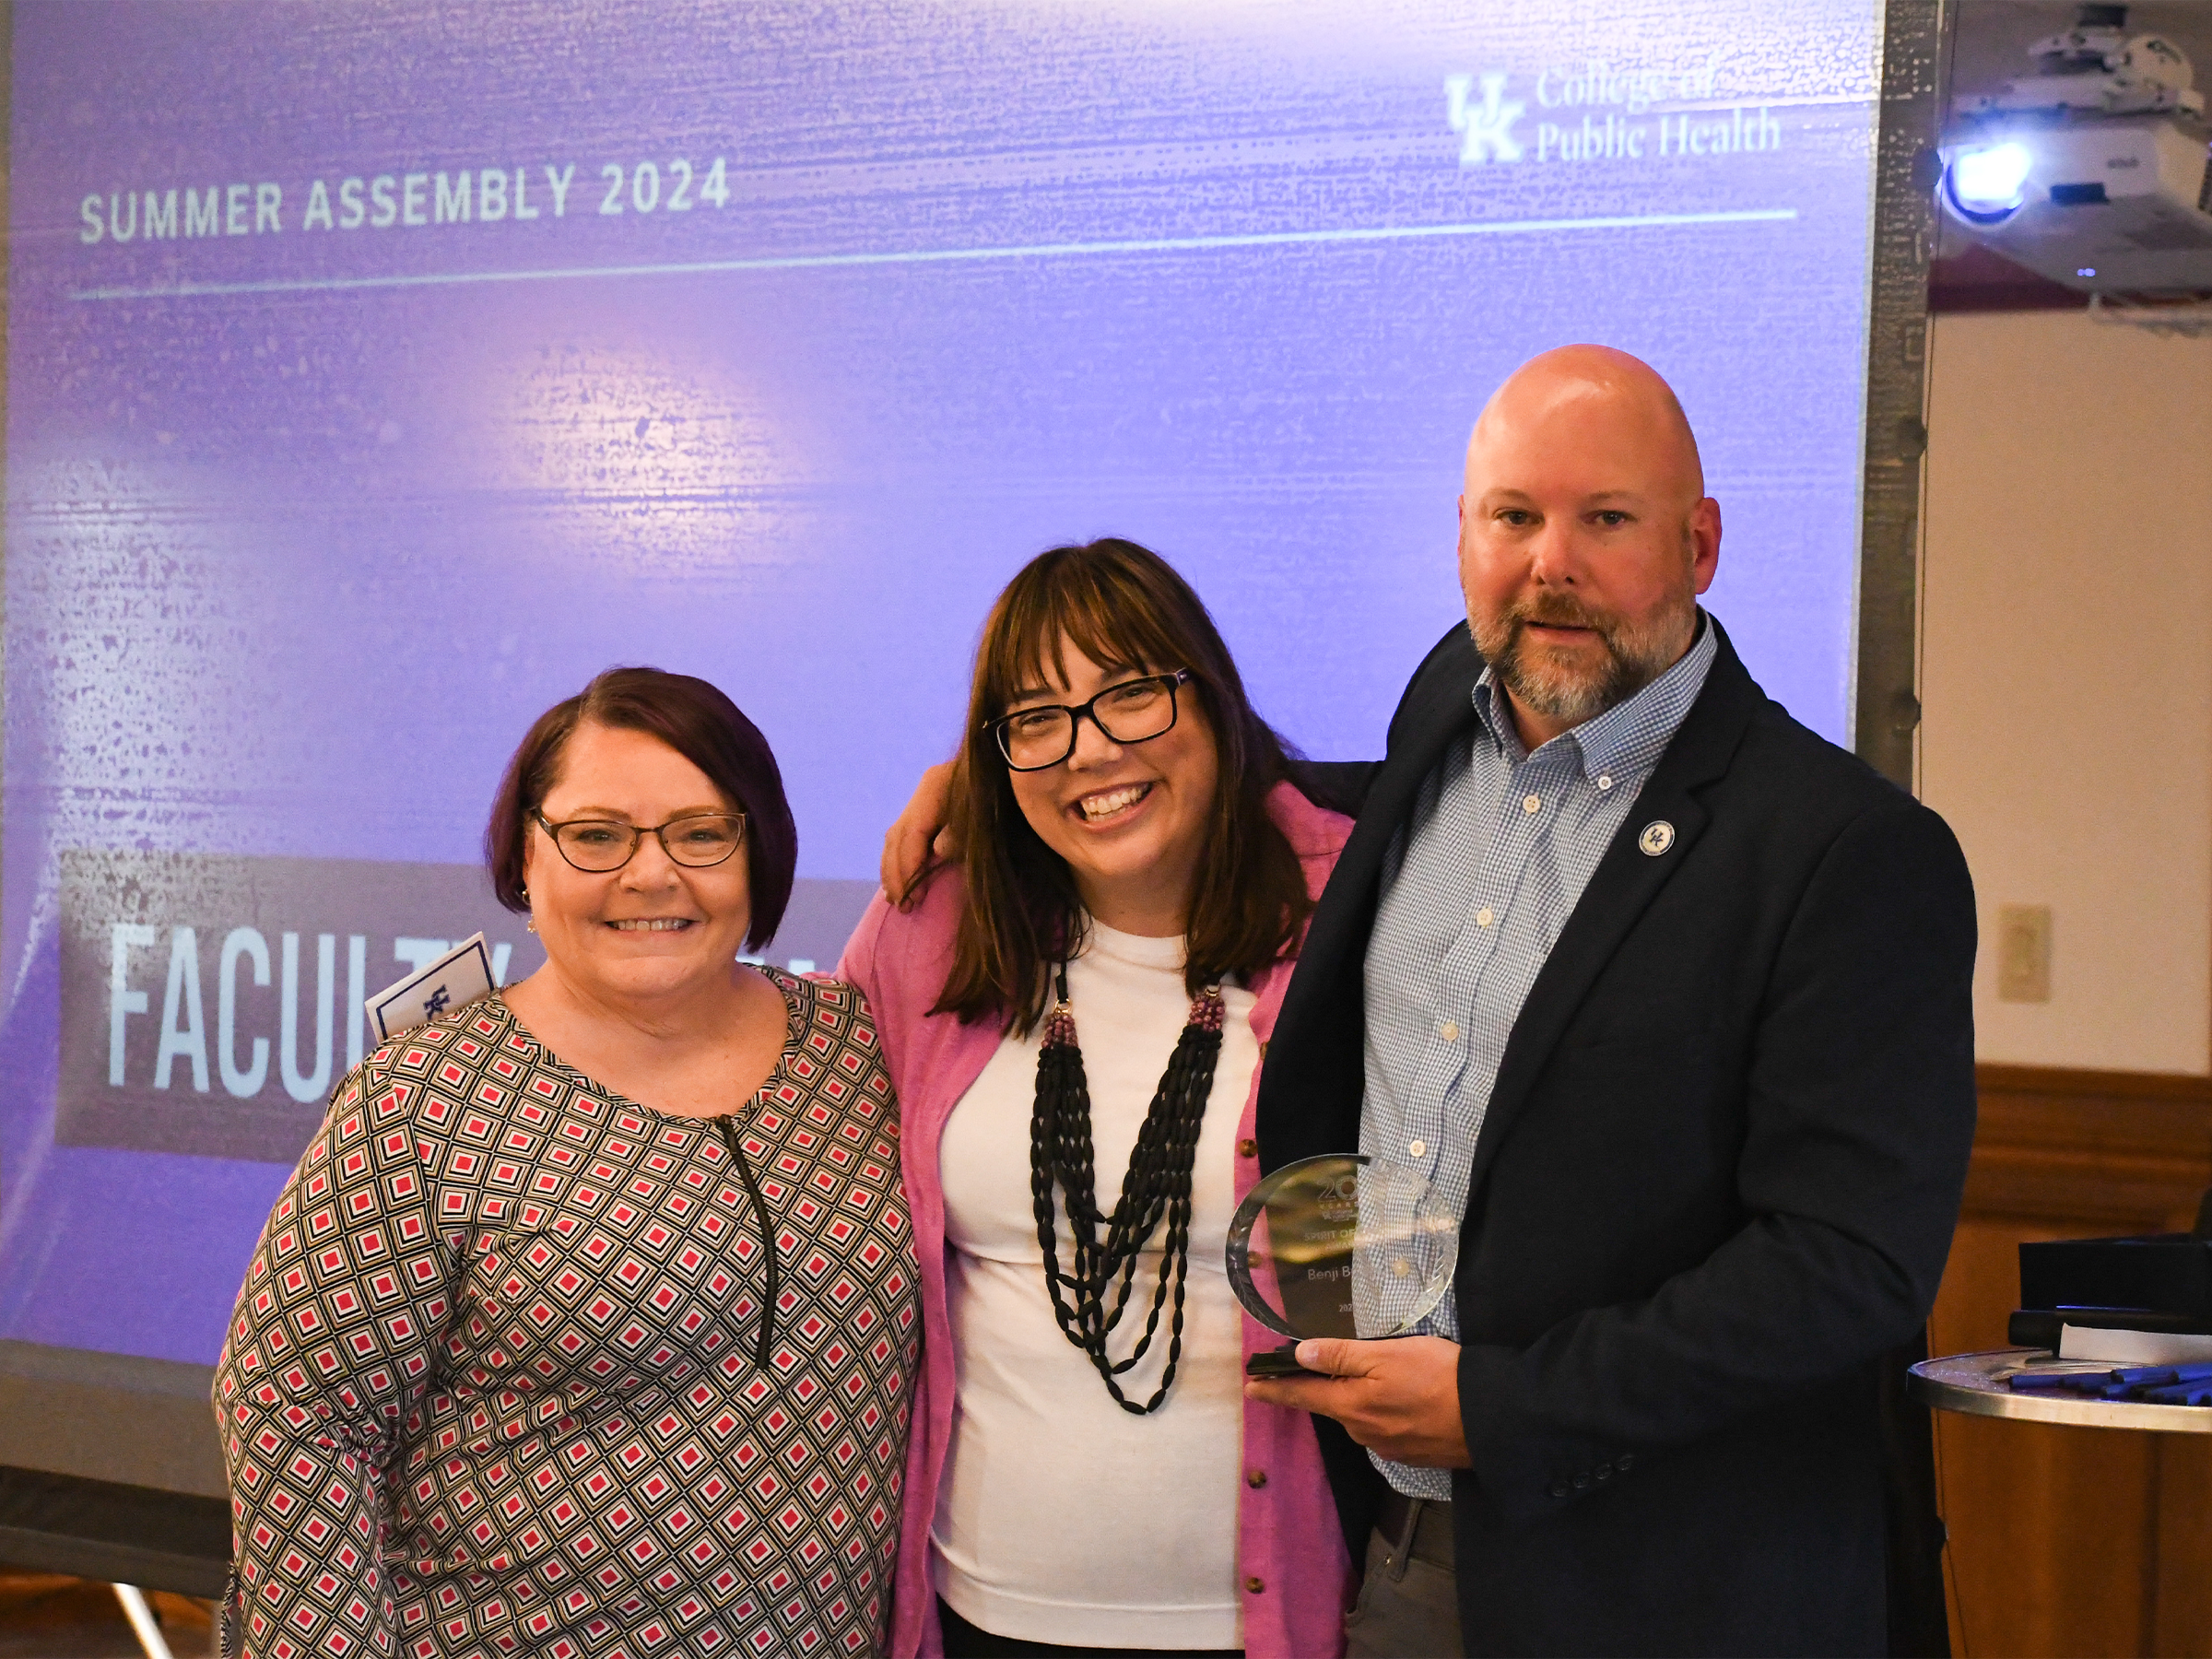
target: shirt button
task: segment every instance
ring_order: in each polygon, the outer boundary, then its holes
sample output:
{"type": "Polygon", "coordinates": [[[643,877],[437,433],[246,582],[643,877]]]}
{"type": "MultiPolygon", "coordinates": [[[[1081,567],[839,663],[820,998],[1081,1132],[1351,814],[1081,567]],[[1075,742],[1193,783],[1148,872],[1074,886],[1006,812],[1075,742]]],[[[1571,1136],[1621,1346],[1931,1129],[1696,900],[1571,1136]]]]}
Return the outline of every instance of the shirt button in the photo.
{"type": "Polygon", "coordinates": [[[1256,1138],[1245,1137],[1239,1141],[1237,1149],[1239,1157],[1247,1158],[1256,1157],[1257,1149],[1256,1138]]]}
{"type": "Polygon", "coordinates": [[[1609,790],[1613,784],[1613,780],[1607,774],[1600,774],[1596,780],[1596,785],[1601,790],[1609,790]]]}
{"type": "Polygon", "coordinates": [[[1255,1594],[1263,1593],[1265,1587],[1265,1581],[1260,1577],[1255,1575],[1248,1577],[1245,1581],[1244,1587],[1248,1593],[1255,1594]]]}
{"type": "Polygon", "coordinates": [[[1416,1139],[1408,1143],[1407,1151],[1409,1157],[1418,1159],[1425,1156],[1427,1149],[1425,1140],[1416,1139]]]}
{"type": "Polygon", "coordinates": [[[1266,1486],[1268,1478],[1265,1471],[1256,1468],[1249,1471],[1246,1477],[1248,1486],[1256,1489],[1266,1486]]]}
{"type": "Polygon", "coordinates": [[[1408,1276],[1410,1272],[1410,1265],[1404,1258],[1393,1260],[1391,1270],[1394,1277],[1402,1278],[1408,1276]]]}
{"type": "Polygon", "coordinates": [[[1447,1019],[1439,1023],[1436,1029],[1438,1036],[1447,1042],[1457,1041],[1459,1035],[1459,1029],[1455,1021],[1447,1019]]]}
{"type": "Polygon", "coordinates": [[[1540,810],[1542,803],[1539,795],[1533,793],[1524,796],[1522,804],[1525,814],[1533,814],[1540,810]]]}
{"type": "Polygon", "coordinates": [[[1492,925],[1495,920],[1494,911],[1485,906],[1477,912],[1476,919],[1478,927],[1487,929],[1492,925]]]}

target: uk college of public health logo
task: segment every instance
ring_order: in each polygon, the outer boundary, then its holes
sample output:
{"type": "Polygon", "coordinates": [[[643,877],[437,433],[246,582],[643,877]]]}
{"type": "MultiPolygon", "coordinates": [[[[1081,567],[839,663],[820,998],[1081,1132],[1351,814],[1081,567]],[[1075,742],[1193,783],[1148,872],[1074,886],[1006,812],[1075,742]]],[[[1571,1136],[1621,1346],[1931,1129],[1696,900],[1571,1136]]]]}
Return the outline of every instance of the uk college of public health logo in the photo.
{"type": "Polygon", "coordinates": [[[1725,59],[1717,52],[1699,61],[1635,68],[1599,60],[1541,68],[1531,77],[1500,70],[1452,74],[1444,81],[1446,120],[1460,140],[1459,163],[1464,169],[1498,164],[1726,158],[1777,151],[1783,147],[1783,127],[1766,102],[1726,102],[1714,96],[1725,59]]]}
{"type": "Polygon", "coordinates": [[[1478,101],[1470,97],[1478,78],[1465,73],[1446,77],[1447,116],[1452,129],[1463,135],[1460,162],[1463,167],[1495,161],[1512,162],[1523,159],[1523,146],[1512,136],[1512,124],[1526,112],[1525,101],[1506,99],[1507,73],[1490,70],[1478,76],[1482,94],[1478,101]]]}

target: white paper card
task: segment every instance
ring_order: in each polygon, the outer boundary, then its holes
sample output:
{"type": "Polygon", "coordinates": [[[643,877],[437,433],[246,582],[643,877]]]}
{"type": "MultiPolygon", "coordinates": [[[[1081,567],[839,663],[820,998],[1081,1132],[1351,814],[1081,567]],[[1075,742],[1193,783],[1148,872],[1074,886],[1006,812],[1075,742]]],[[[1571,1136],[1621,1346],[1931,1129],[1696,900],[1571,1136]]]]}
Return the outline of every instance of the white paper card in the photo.
{"type": "Polygon", "coordinates": [[[2163,1366],[2212,1361],[2212,1335],[2166,1333],[2102,1329],[2064,1324],[2059,1353],[2061,1359],[2100,1361],[2117,1366],[2163,1366]]]}
{"type": "Polygon", "coordinates": [[[484,934],[480,932],[456,945],[395,983],[366,1000],[364,1006],[379,1043],[486,995],[495,988],[492,967],[484,934]]]}

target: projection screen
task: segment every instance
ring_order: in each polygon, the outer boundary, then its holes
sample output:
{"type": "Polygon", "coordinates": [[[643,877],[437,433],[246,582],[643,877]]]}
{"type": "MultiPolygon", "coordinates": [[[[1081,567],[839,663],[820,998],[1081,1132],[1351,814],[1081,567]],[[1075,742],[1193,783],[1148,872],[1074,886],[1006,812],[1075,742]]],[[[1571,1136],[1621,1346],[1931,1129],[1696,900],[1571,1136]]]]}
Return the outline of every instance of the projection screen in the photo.
{"type": "Polygon", "coordinates": [[[1598,339],[1646,357],[1680,389],[1727,520],[1722,573],[1709,599],[1765,688],[1820,733],[1853,741],[1885,35],[1877,0],[1512,5],[1434,0],[916,0],[896,5],[17,2],[11,20],[4,778],[0,818],[0,1464],[31,1483],[12,1518],[0,1485],[0,1556],[68,1510],[131,1514],[79,1568],[201,1588],[227,1537],[206,1386],[233,1294],[268,1204],[365,1038],[362,997],[480,927],[510,978],[538,959],[480,873],[478,845],[499,770],[534,715],[612,663],[652,663],[724,686],[775,744],[800,824],[800,889],[771,959],[828,968],[870,890],[880,836],[921,768],[954,745],[976,629],[996,588],[1042,547],[1115,533],[1164,552],[1208,600],[1267,718],[1317,759],[1373,756],[1404,677],[1455,616],[1454,499],[1465,429],[1495,382],[1539,348],[1598,339]]]}

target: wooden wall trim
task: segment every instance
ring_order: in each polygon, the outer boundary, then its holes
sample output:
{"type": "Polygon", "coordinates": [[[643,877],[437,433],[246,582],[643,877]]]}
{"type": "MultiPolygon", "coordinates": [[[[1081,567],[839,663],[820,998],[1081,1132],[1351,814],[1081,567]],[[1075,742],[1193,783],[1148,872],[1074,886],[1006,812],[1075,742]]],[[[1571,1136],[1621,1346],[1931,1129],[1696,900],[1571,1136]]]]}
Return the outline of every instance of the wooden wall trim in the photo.
{"type": "Polygon", "coordinates": [[[1976,1067],[1978,1088],[1985,1098],[1991,1093],[2088,1096],[2116,1100],[2174,1099],[2212,1102],[2212,1076],[2160,1073],[2073,1069],[1983,1063],[1976,1067]]]}
{"type": "Polygon", "coordinates": [[[1977,1067],[1981,1113],[1963,1207],[1969,1215],[2078,1229],[2084,1221],[2123,1231],[2150,1231],[2188,1226],[2212,1178],[2212,1077],[2166,1074],[2088,1071],[1992,1065],[1977,1067]]]}

